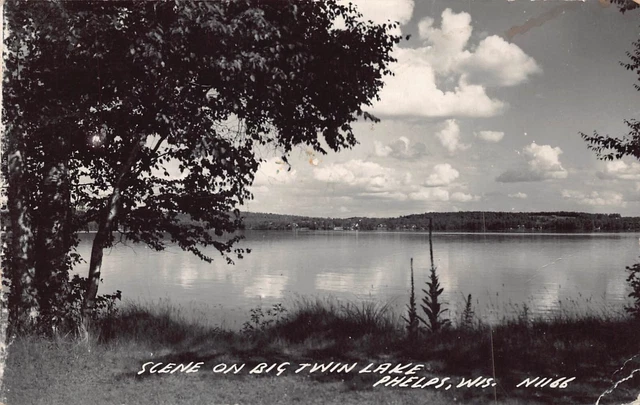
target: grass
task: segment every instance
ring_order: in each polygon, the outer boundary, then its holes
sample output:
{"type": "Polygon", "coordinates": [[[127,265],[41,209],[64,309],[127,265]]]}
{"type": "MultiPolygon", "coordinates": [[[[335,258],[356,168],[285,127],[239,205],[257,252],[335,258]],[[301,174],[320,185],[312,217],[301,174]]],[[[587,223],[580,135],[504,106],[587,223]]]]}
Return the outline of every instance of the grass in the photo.
{"type": "MultiPolygon", "coordinates": [[[[301,299],[287,311],[255,312],[245,331],[230,331],[209,324],[203,314],[192,312],[165,301],[154,304],[127,304],[116,315],[96,325],[88,341],[78,341],[69,336],[50,339],[33,336],[18,337],[10,346],[3,391],[7,404],[291,404],[351,404],[478,403],[525,404],[545,403],[564,404],[595,403],[599,395],[635,368],[640,368],[640,336],[640,323],[620,314],[606,310],[572,315],[567,311],[544,317],[531,317],[526,306],[520,307],[516,316],[504,318],[496,325],[488,325],[477,319],[472,322],[456,322],[434,334],[423,329],[410,339],[403,321],[389,306],[375,302],[343,303],[333,299],[301,299]],[[449,390],[430,388],[419,389],[372,386],[385,375],[357,372],[370,363],[421,364],[425,367],[417,374],[432,378],[450,377],[455,385],[449,390]],[[197,374],[137,374],[145,362],[186,363],[191,361],[205,362],[197,374]],[[578,377],[566,389],[516,387],[524,378],[537,377],[578,377]],[[352,373],[295,372],[301,363],[359,363],[352,373]],[[497,378],[496,388],[455,388],[461,378],[480,377],[497,378]],[[281,376],[275,377],[275,371],[248,376],[248,371],[261,362],[272,364],[290,362],[281,376]],[[216,374],[211,368],[220,364],[246,364],[241,374],[216,374]]],[[[638,395],[638,374],[603,399],[602,404],[629,402],[638,395]]]]}

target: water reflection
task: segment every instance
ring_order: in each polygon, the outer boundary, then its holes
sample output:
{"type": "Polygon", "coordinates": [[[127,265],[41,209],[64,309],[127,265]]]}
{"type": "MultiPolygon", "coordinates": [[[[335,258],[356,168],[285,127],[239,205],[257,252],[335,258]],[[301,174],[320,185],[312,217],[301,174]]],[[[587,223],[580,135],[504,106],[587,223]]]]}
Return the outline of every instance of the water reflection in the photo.
{"type": "MultiPolygon", "coordinates": [[[[243,246],[252,248],[252,253],[230,266],[214,250],[206,251],[216,259],[211,265],[170,245],[165,252],[157,252],[140,245],[118,245],[106,253],[103,270],[104,283],[100,288],[101,294],[121,289],[124,297],[145,300],[169,297],[174,303],[198,302],[216,307],[222,305],[225,312],[246,318],[249,309],[255,306],[289,302],[295,296],[320,296],[331,295],[349,300],[366,298],[395,303],[398,310],[404,310],[409,295],[410,259],[414,258],[416,292],[420,300],[428,278],[430,265],[428,235],[417,233],[319,232],[247,232],[243,246]]],[[[578,305],[587,299],[597,308],[597,303],[622,306],[628,295],[625,267],[637,262],[640,251],[637,234],[596,235],[486,234],[434,234],[434,257],[447,305],[453,315],[461,312],[466,295],[472,294],[476,313],[489,320],[498,318],[527,304],[533,314],[566,309],[568,301],[578,305]]],[[[79,251],[86,259],[90,250],[90,237],[82,235],[79,251]]],[[[77,270],[84,275],[86,268],[81,267],[77,270]]]]}
{"type": "Polygon", "coordinates": [[[265,275],[254,278],[250,285],[244,288],[244,296],[248,298],[258,297],[261,298],[270,298],[279,299],[283,297],[283,293],[288,281],[288,277],[276,277],[265,275]]]}

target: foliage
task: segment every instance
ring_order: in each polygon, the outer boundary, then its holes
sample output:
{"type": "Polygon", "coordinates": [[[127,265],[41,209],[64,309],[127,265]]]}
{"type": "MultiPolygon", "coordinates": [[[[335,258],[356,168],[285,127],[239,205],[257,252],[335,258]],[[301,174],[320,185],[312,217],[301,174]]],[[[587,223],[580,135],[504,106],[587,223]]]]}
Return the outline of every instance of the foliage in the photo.
{"type": "MultiPolygon", "coordinates": [[[[66,334],[79,332],[82,327],[82,305],[87,288],[88,280],[76,274],[69,282],[66,292],[62,297],[52,308],[57,317],[48,318],[48,322],[40,321],[37,327],[42,331],[56,332],[66,334]]],[[[122,296],[122,292],[118,290],[111,294],[105,294],[97,296],[95,306],[90,314],[91,319],[96,323],[107,321],[118,314],[117,301],[121,300],[122,296]]]]}
{"type": "Polygon", "coordinates": [[[444,289],[440,287],[439,278],[436,272],[436,267],[432,265],[430,272],[429,281],[427,281],[428,290],[423,289],[425,296],[423,298],[421,307],[426,315],[426,320],[423,321],[430,332],[437,332],[444,327],[450,324],[450,320],[443,318],[443,315],[449,310],[442,307],[440,297],[444,289]]]}
{"type": "Polygon", "coordinates": [[[419,329],[419,325],[420,319],[417,313],[416,301],[415,294],[414,277],[413,262],[413,258],[411,258],[411,275],[410,296],[409,303],[407,306],[408,314],[407,312],[407,317],[403,317],[403,319],[407,324],[406,326],[408,334],[409,339],[413,339],[417,334],[419,329]]]}
{"type": "Polygon", "coordinates": [[[624,13],[627,11],[636,9],[636,8],[640,7],[640,5],[637,1],[633,0],[608,0],[612,3],[616,4],[621,12],[624,13]]]}
{"type": "Polygon", "coordinates": [[[640,263],[635,263],[634,265],[626,268],[629,274],[626,280],[632,291],[629,293],[629,297],[634,298],[634,304],[630,306],[626,306],[624,309],[634,317],[640,319],[640,263]]]}
{"type": "Polygon", "coordinates": [[[279,303],[274,305],[264,313],[261,307],[252,308],[250,311],[250,321],[246,321],[243,325],[243,332],[249,335],[253,335],[257,333],[264,333],[269,328],[280,325],[284,320],[284,316],[287,311],[281,303],[279,303]]]}
{"type": "MultiPolygon", "coordinates": [[[[599,159],[613,161],[629,156],[640,160],[640,120],[634,118],[623,120],[629,129],[629,133],[620,138],[612,137],[608,135],[600,135],[596,130],[591,136],[581,132],[582,137],[588,144],[588,148],[594,151],[599,159]]],[[[627,268],[629,274],[627,282],[633,291],[628,295],[635,300],[634,305],[626,307],[627,311],[636,317],[640,316],[640,280],[638,277],[640,270],[640,263],[637,263],[632,266],[627,268]]],[[[632,43],[634,48],[632,51],[625,52],[630,61],[619,63],[627,70],[636,73],[637,79],[640,83],[640,38],[632,43]]],[[[613,0],[619,7],[621,12],[638,8],[638,4],[629,0],[613,0]]],[[[634,86],[636,90],[640,91],[640,85],[636,82],[634,86]]]]}
{"type": "MultiPolygon", "coordinates": [[[[95,306],[104,249],[115,244],[115,234],[162,251],[167,240],[209,262],[214,251],[230,262],[246,252],[233,246],[240,238],[232,233],[242,225],[237,207],[253,196],[249,189],[261,159],[258,152],[270,147],[285,157],[295,147],[306,146],[323,153],[356,145],[352,124],[361,117],[376,119],[363,110],[375,100],[393,59],[389,53],[401,37],[388,34],[395,24],[376,25],[362,22],[354,6],[343,6],[334,1],[170,1],[160,2],[134,1],[104,2],[53,1],[49,2],[12,1],[4,4],[7,27],[3,95],[7,153],[2,166],[10,181],[10,210],[14,218],[13,234],[23,249],[11,244],[22,270],[16,270],[12,282],[15,291],[27,291],[15,299],[26,306],[27,295],[42,297],[49,274],[66,281],[68,266],[43,274],[45,281],[31,292],[32,279],[18,279],[29,273],[37,239],[54,241],[55,250],[42,245],[46,257],[69,258],[74,245],[73,234],[91,222],[97,224],[84,301],[85,310],[95,306]],[[344,21],[343,28],[333,27],[336,19],[344,21]],[[59,228],[65,230],[58,236],[52,231],[59,228]],[[36,225],[45,222],[42,231],[36,225]]],[[[51,300],[40,304],[46,309],[51,300]]]]}
{"type": "Polygon", "coordinates": [[[425,294],[422,300],[423,304],[421,307],[426,315],[426,320],[421,318],[421,320],[427,327],[430,332],[434,333],[449,325],[450,321],[442,316],[449,310],[442,308],[440,297],[444,289],[440,287],[439,278],[436,271],[436,267],[434,263],[432,236],[432,221],[430,218],[429,225],[429,242],[431,265],[429,278],[427,282],[428,290],[422,289],[425,294]]]}
{"type": "Polygon", "coordinates": [[[472,328],[475,314],[472,305],[472,296],[470,293],[465,300],[465,307],[463,313],[462,312],[461,326],[464,330],[466,328],[472,328]]]}

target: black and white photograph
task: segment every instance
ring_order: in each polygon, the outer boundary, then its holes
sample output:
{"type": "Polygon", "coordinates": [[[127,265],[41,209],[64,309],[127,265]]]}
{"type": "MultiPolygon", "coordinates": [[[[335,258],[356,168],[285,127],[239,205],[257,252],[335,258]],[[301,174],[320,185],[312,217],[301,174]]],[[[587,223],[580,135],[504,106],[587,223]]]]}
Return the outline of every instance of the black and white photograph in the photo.
{"type": "Polygon", "coordinates": [[[143,405],[364,404],[640,405],[640,0],[533,1],[495,0],[4,0],[2,21],[1,170],[2,291],[0,305],[0,405],[143,405]]]}

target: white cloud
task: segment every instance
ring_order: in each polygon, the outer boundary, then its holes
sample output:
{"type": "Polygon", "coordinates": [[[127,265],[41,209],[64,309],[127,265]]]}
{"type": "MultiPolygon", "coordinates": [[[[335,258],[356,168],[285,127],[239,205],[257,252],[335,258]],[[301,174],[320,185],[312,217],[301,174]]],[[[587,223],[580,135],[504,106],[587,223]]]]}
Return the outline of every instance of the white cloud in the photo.
{"type": "Polygon", "coordinates": [[[604,171],[600,171],[595,174],[600,178],[607,180],[611,179],[622,180],[632,180],[636,181],[640,180],[640,163],[634,162],[627,164],[623,161],[619,160],[617,161],[611,161],[606,163],[604,171]]]}
{"type": "Polygon", "coordinates": [[[594,191],[589,193],[573,190],[565,190],[561,193],[563,198],[573,200],[580,204],[595,206],[612,206],[623,207],[627,205],[622,194],[617,192],[609,191],[600,192],[594,191]]]}
{"type": "Polygon", "coordinates": [[[504,132],[496,131],[480,131],[478,132],[474,132],[474,136],[486,142],[496,143],[502,140],[504,136],[504,132]]]}
{"type": "Polygon", "coordinates": [[[293,183],[297,177],[297,172],[281,159],[273,157],[262,162],[259,167],[254,180],[253,186],[257,187],[278,184],[285,184],[285,185],[293,183]]]}
{"type": "MultiPolygon", "coordinates": [[[[359,12],[363,15],[363,20],[366,21],[370,20],[379,25],[391,22],[397,22],[401,25],[405,24],[411,19],[413,12],[414,4],[414,0],[340,0],[339,4],[347,6],[350,2],[354,4],[359,12]]],[[[390,30],[393,35],[401,35],[401,29],[390,30]]],[[[342,28],[343,22],[339,21],[335,24],[337,28],[342,28]]]]}
{"type": "Polygon", "coordinates": [[[549,145],[540,145],[533,143],[524,149],[525,154],[529,159],[529,166],[533,172],[541,174],[544,178],[567,178],[567,171],[561,166],[559,159],[559,155],[563,153],[559,147],[552,147],[549,145]]]}
{"type": "Polygon", "coordinates": [[[436,74],[428,59],[424,49],[409,49],[397,48],[392,55],[397,59],[392,68],[396,75],[385,78],[385,85],[380,93],[381,100],[374,104],[374,112],[378,114],[399,116],[438,117],[465,116],[470,117],[488,117],[501,114],[506,108],[506,104],[501,101],[490,98],[482,86],[469,84],[461,80],[452,90],[446,91],[439,89],[436,83],[436,74]]]}
{"type": "Polygon", "coordinates": [[[423,189],[419,191],[410,193],[408,198],[415,201],[449,201],[449,191],[439,188],[430,188],[428,189],[423,189]]]}
{"type": "Polygon", "coordinates": [[[455,169],[449,164],[445,163],[446,164],[439,164],[434,166],[433,171],[429,176],[424,184],[430,187],[435,187],[444,186],[448,185],[459,177],[459,172],[455,169]]]}
{"type": "Polygon", "coordinates": [[[344,185],[359,190],[377,193],[392,191],[403,185],[410,183],[411,179],[410,173],[402,174],[393,169],[385,167],[373,162],[365,162],[361,160],[351,160],[344,163],[331,164],[327,166],[314,168],[313,175],[315,179],[323,182],[344,185]]]}
{"type": "Polygon", "coordinates": [[[559,147],[552,147],[549,145],[538,145],[535,142],[524,148],[523,154],[527,160],[526,166],[506,171],[495,179],[499,182],[520,182],[539,181],[551,179],[563,179],[567,177],[568,173],[562,166],[559,160],[559,155],[563,153],[559,147]]]}
{"type": "Polygon", "coordinates": [[[385,145],[378,141],[374,141],[374,152],[376,156],[383,157],[393,157],[399,159],[414,159],[422,156],[426,154],[426,145],[420,142],[412,144],[408,138],[402,136],[392,143],[385,145]]]}
{"type": "Polygon", "coordinates": [[[368,197],[379,199],[397,201],[405,201],[409,198],[406,193],[398,191],[397,192],[385,191],[380,192],[365,192],[356,194],[359,197],[365,197],[370,198],[368,197]]]}
{"type": "Polygon", "coordinates": [[[465,54],[463,52],[472,33],[471,20],[471,16],[467,13],[463,12],[458,14],[453,13],[450,9],[445,9],[442,14],[442,20],[440,28],[435,28],[433,19],[429,17],[422,19],[418,25],[420,38],[424,40],[429,46],[425,52],[428,56],[431,64],[438,73],[445,74],[453,70],[459,62],[460,58],[465,54]]]}
{"type": "Polygon", "coordinates": [[[411,19],[414,6],[414,0],[344,0],[339,3],[344,4],[353,3],[366,20],[370,20],[377,24],[382,24],[388,21],[398,22],[401,24],[405,24],[411,19]]]}
{"type": "Polygon", "coordinates": [[[452,154],[459,150],[465,150],[470,146],[460,142],[460,129],[458,125],[454,119],[450,119],[445,121],[444,127],[436,133],[436,137],[440,140],[441,144],[447,149],[450,154],[452,154]]]}
{"type": "Polygon", "coordinates": [[[508,197],[513,198],[521,199],[525,199],[528,198],[527,194],[522,192],[518,192],[516,193],[508,194],[508,197]]]}
{"type": "Polygon", "coordinates": [[[531,75],[542,72],[534,59],[527,55],[516,45],[508,42],[496,35],[483,38],[473,50],[469,43],[472,31],[471,18],[468,13],[455,13],[447,8],[442,14],[439,28],[431,17],[420,21],[418,25],[420,38],[424,41],[422,47],[414,49],[398,48],[392,54],[398,61],[390,67],[396,75],[385,79],[385,85],[380,94],[381,100],[373,105],[375,112],[384,115],[434,117],[450,117],[454,116],[487,117],[500,114],[508,107],[503,101],[487,96],[486,86],[513,86],[528,80],[531,75]],[[446,83],[448,89],[439,88],[438,83],[446,83]]]}
{"type": "Polygon", "coordinates": [[[452,201],[461,202],[478,201],[480,198],[480,196],[473,195],[461,192],[455,192],[450,195],[450,200],[452,201]]]}
{"type": "Polygon", "coordinates": [[[467,54],[460,63],[459,69],[470,83],[479,83],[491,86],[513,86],[525,82],[531,75],[541,73],[541,69],[537,64],[534,59],[527,55],[515,44],[509,43],[500,37],[494,35],[483,39],[473,53],[467,54]]]}

